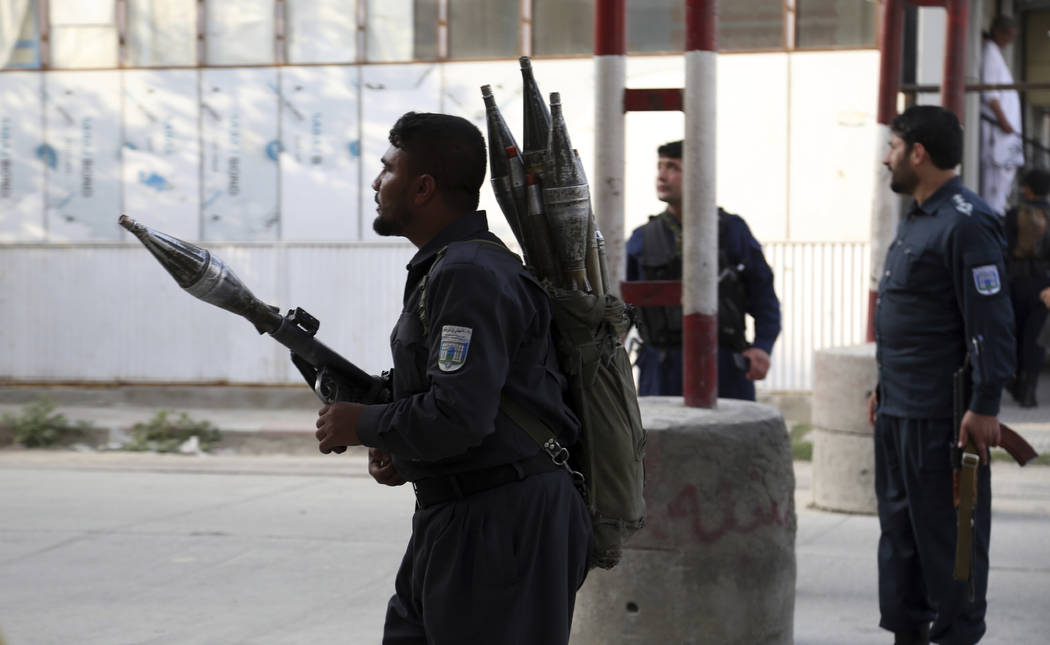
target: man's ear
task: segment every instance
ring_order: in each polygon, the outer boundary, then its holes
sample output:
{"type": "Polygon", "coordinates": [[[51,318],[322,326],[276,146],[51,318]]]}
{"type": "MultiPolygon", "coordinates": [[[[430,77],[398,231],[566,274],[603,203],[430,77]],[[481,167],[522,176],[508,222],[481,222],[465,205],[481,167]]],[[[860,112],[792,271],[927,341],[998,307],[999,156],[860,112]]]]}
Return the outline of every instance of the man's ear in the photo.
{"type": "Polygon", "coordinates": [[[414,179],[413,192],[413,201],[416,206],[421,206],[432,200],[437,193],[437,187],[436,182],[433,176],[428,174],[421,174],[414,179]]]}
{"type": "Polygon", "coordinates": [[[916,142],[911,145],[911,149],[909,153],[911,163],[913,167],[918,167],[924,162],[930,160],[928,153],[923,144],[916,142]]]}

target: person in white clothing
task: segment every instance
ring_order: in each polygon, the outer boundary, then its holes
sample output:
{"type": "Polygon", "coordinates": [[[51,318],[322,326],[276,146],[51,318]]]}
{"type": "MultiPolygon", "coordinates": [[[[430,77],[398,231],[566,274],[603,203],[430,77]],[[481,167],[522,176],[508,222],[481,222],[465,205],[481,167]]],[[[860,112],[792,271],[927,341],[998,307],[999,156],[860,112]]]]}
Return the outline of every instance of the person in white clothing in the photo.
{"type": "MultiPolygon", "coordinates": [[[[1017,90],[986,90],[981,92],[981,170],[980,195],[997,214],[1004,215],[1017,169],[1024,165],[1021,104],[1017,90]]],[[[1012,84],[1014,79],[1001,51],[1016,39],[1017,31],[1016,24],[1012,18],[1000,15],[995,18],[989,32],[985,34],[982,55],[981,78],[983,84],[1012,84]]]]}

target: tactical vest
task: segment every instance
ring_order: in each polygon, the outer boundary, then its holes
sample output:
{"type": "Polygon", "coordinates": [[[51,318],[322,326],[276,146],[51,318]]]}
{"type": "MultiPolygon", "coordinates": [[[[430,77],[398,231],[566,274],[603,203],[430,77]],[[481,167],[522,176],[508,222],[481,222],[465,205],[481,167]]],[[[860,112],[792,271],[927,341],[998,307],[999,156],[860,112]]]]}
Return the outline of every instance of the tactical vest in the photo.
{"type": "Polygon", "coordinates": [[[1011,253],[1009,275],[1011,279],[1039,276],[1047,276],[1050,272],[1050,205],[1034,203],[1024,203],[1017,209],[1017,242],[1011,253]]]}
{"type": "MultiPolygon", "coordinates": [[[[719,345],[741,352],[748,346],[744,333],[747,290],[744,264],[732,264],[725,250],[727,219],[724,211],[719,208],[718,325],[719,345]]],[[[642,270],[646,280],[680,280],[682,276],[681,224],[670,214],[666,212],[650,218],[643,230],[644,247],[641,259],[642,270]]],[[[658,347],[680,346],[682,342],[682,306],[638,308],[636,320],[640,336],[645,343],[658,347]]]]}

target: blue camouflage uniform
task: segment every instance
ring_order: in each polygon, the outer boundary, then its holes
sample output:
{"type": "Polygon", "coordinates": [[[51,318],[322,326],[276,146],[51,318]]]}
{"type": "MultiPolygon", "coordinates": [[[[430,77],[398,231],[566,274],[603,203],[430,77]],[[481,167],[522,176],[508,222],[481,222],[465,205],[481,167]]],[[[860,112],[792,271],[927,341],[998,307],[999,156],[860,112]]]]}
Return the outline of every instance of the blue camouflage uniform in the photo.
{"type": "Polygon", "coordinates": [[[566,471],[557,469],[535,441],[500,410],[501,393],[528,409],[570,446],[578,436],[579,422],[562,398],[566,382],[558,367],[550,333],[551,314],[545,291],[488,229],[483,211],[456,220],[417,252],[409,264],[403,311],[390,337],[394,362],[392,404],[367,406],[360,420],[359,435],[364,445],[390,452],[397,471],[415,486],[418,503],[413,519],[413,532],[389,603],[384,644],[567,643],[575,595],[586,574],[591,525],[585,504],[566,471]]]}
{"type": "Polygon", "coordinates": [[[990,470],[983,464],[978,472],[978,504],[975,512],[973,574],[975,600],[969,601],[969,584],[952,579],[957,531],[950,450],[958,433],[952,422],[952,376],[970,352],[973,387],[968,409],[984,415],[998,415],[1002,387],[1014,370],[1013,314],[1005,285],[1005,240],[1000,221],[987,204],[956,177],[945,183],[921,205],[914,203],[901,224],[888,252],[876,302],[875,325],[878,378],[878,404],[875,430],[876,486],[881,532],[878,554],[881,627],[902,633],[933,622],[929,637],[934,643],[975,644],[984,632],[990,526],[990,470]]]}
{"type": "MultiPolygon", "coordinates": [[[[739,273],[743,280],[744,305],[739,322],[741,337],[743,333],[743,312],[754,318],[754,338],[751,345],[761,349],[772,356],[772,348],[780,332],[780,304],[774,290],[773,273],[765,259],[761,247],[742,218],[719,208],[719,237],[720,271],[726,265],[743,268],[739,273]]],[[[637,357],[639,372],[639,395],[681,395],[683,390],[681,331],[682,308],[676,307],[647,308],[639,313],[650,323],[640,325],[644,343],[637,357]]],[[[651,218],[648,223],[634,230],[627,244],[627,280],[680,280],[682,276],[680,224],[668,211],[651,218]],[[647,234],[649,240],[656,241],[659,247],[656,251],[646,246],[647,234]]],[[[742,347],[732,347],[720,339],[718,351],[718,397],[755,401],[755,386],[736,362],[742,347]]],[[[720,304],[724,300],[720,285],[720,304]]]]}

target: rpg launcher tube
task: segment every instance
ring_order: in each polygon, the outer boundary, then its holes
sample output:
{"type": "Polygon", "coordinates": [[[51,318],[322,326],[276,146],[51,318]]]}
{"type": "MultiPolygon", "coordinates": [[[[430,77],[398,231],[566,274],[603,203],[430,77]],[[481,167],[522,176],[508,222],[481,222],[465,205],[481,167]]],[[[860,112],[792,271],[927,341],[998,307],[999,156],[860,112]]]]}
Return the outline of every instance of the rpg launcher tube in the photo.
{"type": "Polygon", "coordinates": [[[516,154],[512,158],[507,152],[508,148],[516,151],[516,143],[496,104],[490,85],[482,85],[481,90],[486,109],[491,184],[497,201],[519,245],[524,249],[524,240],[521,228],[520,195],[514,189],[514,178],[519,177],[523,188],[524,169],[516,154]]]}
{"type": "Polygon", "coordinates": [[[183,289],[197,298],[248,319],[260,334],[266,333],[292,351],[294,362],[321,400],[328,403],[336,401],[378,402],[387,399],[389,394],[384,381],[368,374],[314,338],[319,322],[302,309],[291,310],[287,316],[282,316],[277,308],[264,303],[255,296],[223,261],[205,249],[151,229],[122,214],[119,220],[120,225],[134,234],[183,289]]]}
{"type": "Polygon", "coordinates": [[[535,79],[529,57],[524,56],[519,59],[523,81],[523,146],[522,151],[527,172],[534,173],[545,184],[544,165],[551,122],[551,114],[535,79]]]}
{"type": "Polygon", "coordinates": [[[544,212],[542,192],[536,176],[530,173],[526,179],[527,216],[523,223],[523,228],[526,234],[526,243],[528,247],[526,253],[530,263],[541,278],[549,280],[553,283],[560,284],[561,275],[555,253],[551,243],[551,238],[544,212]]]}
{"type": "Polygon", "coordinates": [[[587,235],[591,216],[589,189],[573,150],[565,122],[559,93],[551,93],[551,110],[552,122],[547,144],[546,167],[543,183],[543,199],[547,221],[561,269],[565,288],[587,292],[591,290],[587,280],[586,263],[587,235]]]}

